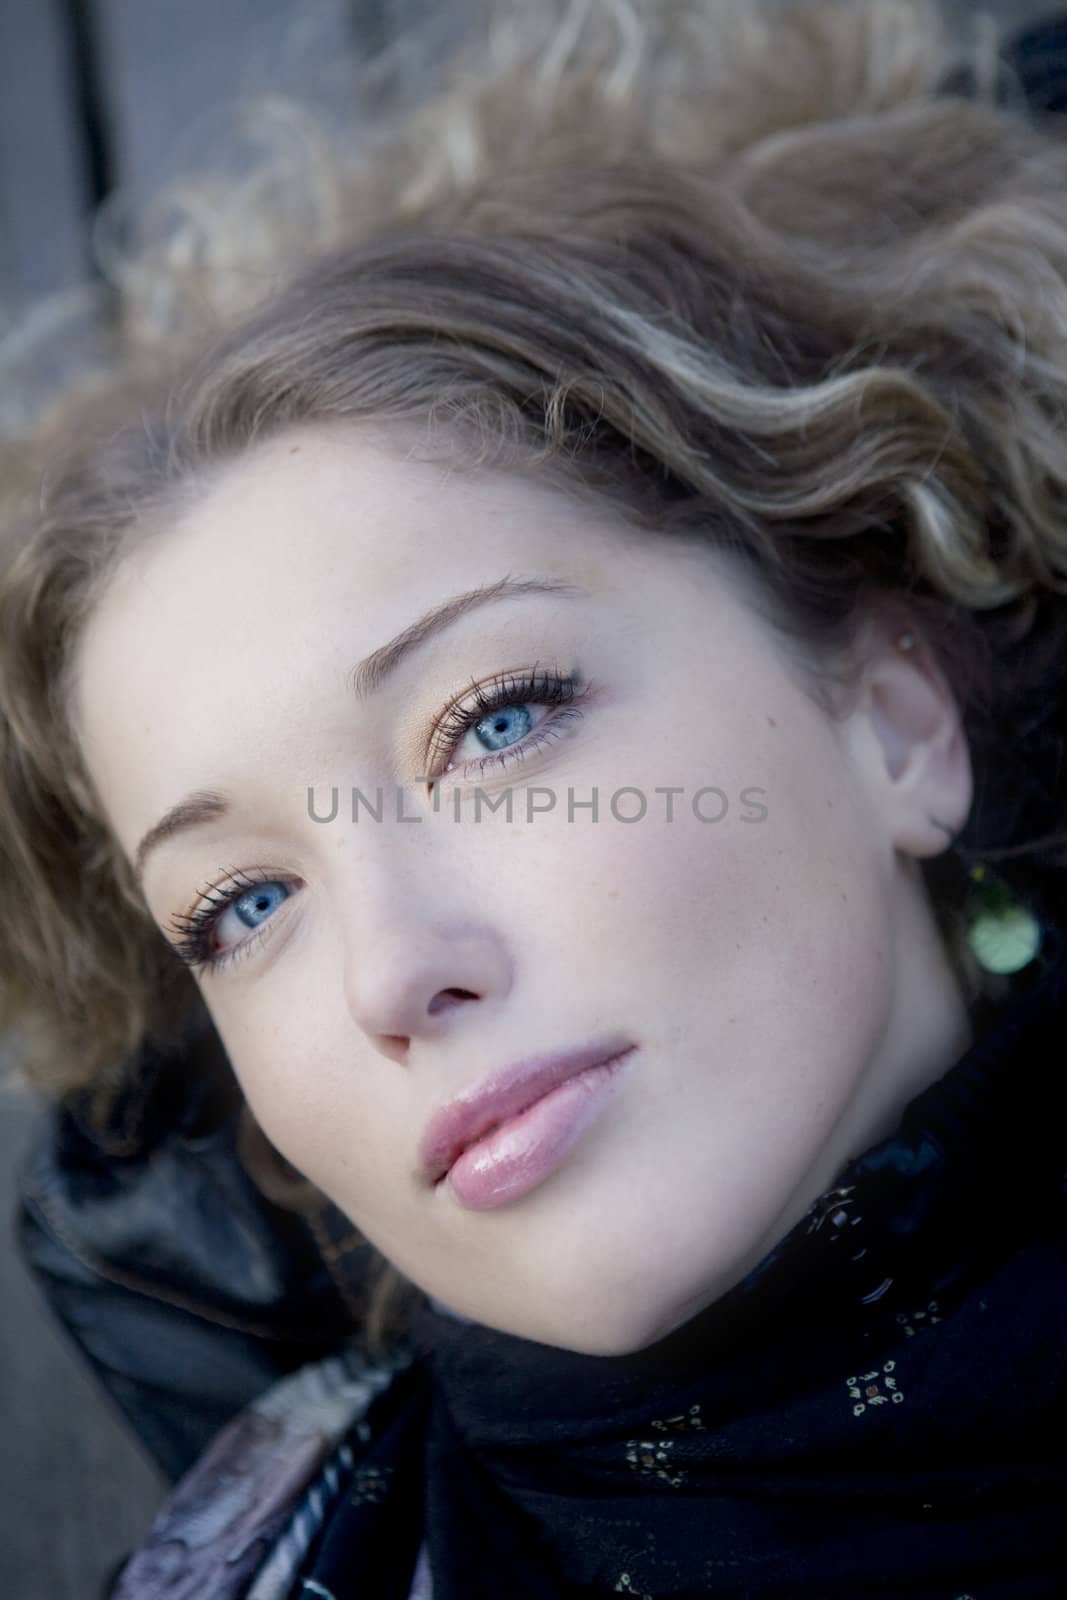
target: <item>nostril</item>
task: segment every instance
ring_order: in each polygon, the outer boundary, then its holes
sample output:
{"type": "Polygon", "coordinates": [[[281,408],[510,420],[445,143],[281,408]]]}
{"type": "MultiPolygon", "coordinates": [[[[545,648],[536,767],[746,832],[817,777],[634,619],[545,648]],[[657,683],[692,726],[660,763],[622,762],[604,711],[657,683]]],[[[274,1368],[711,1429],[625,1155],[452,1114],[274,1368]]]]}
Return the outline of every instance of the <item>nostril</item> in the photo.
{"type": "Polygon", "coordinates": [[[439,992],[434,998],[430,1005],[430,1014],[435,1014],[439,1011],[463,1000],[477,998],[471,992],[458,988],[451,988],[439,992]]]}

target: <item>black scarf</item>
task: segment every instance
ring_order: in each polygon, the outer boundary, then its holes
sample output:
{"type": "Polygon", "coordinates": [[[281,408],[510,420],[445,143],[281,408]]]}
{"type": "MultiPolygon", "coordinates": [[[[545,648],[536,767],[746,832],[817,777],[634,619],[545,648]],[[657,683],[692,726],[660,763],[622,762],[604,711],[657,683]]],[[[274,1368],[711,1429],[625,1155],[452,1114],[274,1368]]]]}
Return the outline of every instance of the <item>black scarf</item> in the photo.
{"type": "Polygon", "coordinates": [[[407,1600],[420,1539],[426,1538],[435,1600],[539,1600],[618,1595],[836,1600],[1032,1600],[1067,1593],[1067,1255],[1064,1190],[1067,1132],[1060,1112],[1067,1017],[1067,937],[1050,928],[1038,960],[1012,980],[1011,994],[989,1012],[965,1056],[908,1106],[895,1133],[842,1168],[835,1183],[741,1283],[666,1338],[629,1356],[589,1356],[522,1339],[421,1306],[411,1332],[416,1357],[367,1416],[351,1484],[310,1552],[302,1595],[407,1600]]]}

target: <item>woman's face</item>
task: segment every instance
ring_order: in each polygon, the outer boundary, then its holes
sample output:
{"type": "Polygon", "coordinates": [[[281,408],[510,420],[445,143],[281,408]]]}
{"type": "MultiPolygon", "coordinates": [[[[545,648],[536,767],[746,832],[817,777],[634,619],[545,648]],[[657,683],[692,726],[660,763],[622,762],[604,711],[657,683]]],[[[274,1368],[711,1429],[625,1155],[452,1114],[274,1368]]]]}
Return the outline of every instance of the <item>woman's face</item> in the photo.
{"type": "Polygon", "coordinates": [[[462,1314],[534,1340],[604,1355],[642,1348],[697,1313],[753,1267],[851,1158],[891,1130],[904,1103],[952,1063],[970,1039],[967,1017],[934,930],[915,861],[946,844],[930,816],[958,827],[970,806],[970,770],[951,695],[921,654],[895,651],[893,625],[872,629],[865,688],[846,719],[831,722],[803,692],[786,652],[721,554],[634,534],[529,478],[444,472],[370,430],[337,425],[287,432],[230,466],[170,530],[135,555],[112,582],[83,639],[76,707],[88,766],[128,858],[163,815],[195,790],[224,794],[229,809],[172,832],[143,855],[144,897],[172,940],[197,911],[217,914],[201,952],[233,957],[196,975],[253,1113],[269,1139],[412,1281],[462,1314]],[[465,1192],[418,1169],[426,1127],[436,1110],[517,1062],[589,1046],[629,1051],[507,1131],[508,1148],[535,1144],[515,1189],[479,1167],[465,1192]],[[495,595],[408,648],[373,685],[352,668],[444,600],[509,580],[550,587],[495,595]],[[505,702],[488,716],[475,701],[501,679],[505,702]]]}

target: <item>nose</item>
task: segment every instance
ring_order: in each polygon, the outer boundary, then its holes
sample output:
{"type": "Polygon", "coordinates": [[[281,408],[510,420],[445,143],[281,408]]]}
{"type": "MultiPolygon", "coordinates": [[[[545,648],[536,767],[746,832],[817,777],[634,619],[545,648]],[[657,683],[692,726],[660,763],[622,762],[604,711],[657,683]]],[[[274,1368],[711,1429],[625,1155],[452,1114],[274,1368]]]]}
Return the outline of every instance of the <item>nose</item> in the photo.
{"type": "Polygon", "coordinates": [[[397,907],[373,919],[373,934],[359,942],[350,938],[343,978],[349,1014],[377,1050],[394,1061],[405,1061],[414,1039],[440,1037],[464,1024],[464,1013],[472,1013],[475,1003],[499,1003],[509,992],[513,972],[501,932],[478,918],[457,918],[454,909],[437,911],[412,898],[403,910],[397,907]]]}

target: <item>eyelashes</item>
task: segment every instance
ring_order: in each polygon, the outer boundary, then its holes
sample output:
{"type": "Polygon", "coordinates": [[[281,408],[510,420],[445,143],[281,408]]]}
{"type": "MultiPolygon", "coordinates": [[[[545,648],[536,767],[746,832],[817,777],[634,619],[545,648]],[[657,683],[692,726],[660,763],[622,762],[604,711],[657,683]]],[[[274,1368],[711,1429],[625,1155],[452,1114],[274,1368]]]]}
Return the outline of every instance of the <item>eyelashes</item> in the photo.
{"type": "MultiPolygon", "coordinates": [[[[567,723],[583,717],[582,704],[591,692],[590,685],[580,689],[577,678],[545,670],[539,676],[536,665],[529,675],[506,674],[471,689],[471,699],[450,707],[435,729],[426,759],[448,763],[428,777],[430,784],[456,767],[466,776],[480,776],[492,767],[503,768],[513,761],[524,761],[537,749],[561,736],[567,723]],[[481,758],[457,763],[451,759],[469,730],[486,721],[497,723],[489,732],[499,737],[508,730],[500,727],[505,709],[536,705],[555,709],[516,744],[508,745],[481,758]]],[[[186,966],[215,973],[247,955],[269,937],[279,920],[276,913],[236,944],[221,950],[213,945],[218,924],[230,907],[247,898],[250,904],[268,900],[267,889],[280,888],[300,887],[300,880],[271,874],[267,869],[252,874],[232,868],[222,880],[201,890],[201,900],[192,911],[174,916],[170,924],[172,947],[186,966]]]]}
{"type": "Polygon", "coordinates": [[[169,924],[173,931],[172,946],[182,961],[190,967],[218,971],[240,956],[246,955],[270,933],[276,919],[269,919],[248,938],[225,950],[216,950],[212,943],[216,926],[224,913],[238,901],[249,895],[260,886],[284,885],[290,881],[265,872],[251,875],[233,868],[223,881],[231,886],[225,890],[220,884],[209,885],[203,892],[203,899],[192,912],[176,915],[169,924]]]}
{"type": "MultiPolygon", "coordinates": [[[[480,775],[494,765],[505,766],[512,760],[525,759],[547,739],[540,736],[551,728],[553,737],[558,737],[564,722],[582,715],[577,703],[588,696],[588,689],[580,693],[575,677],[545,672],[538,677],[536,666],[529,676],[502,675],[485,685],[472,685],[473,701],[451,707],[439,724],[430,756],[442,745],[446,755],[452,755],[469,729],[511,706],[536,704],[566,708],[537,725],[534,737],[461,765],[465,775],[480,775]]],[[[437,777],[452,769],[449,763],[437,777]]]]}

